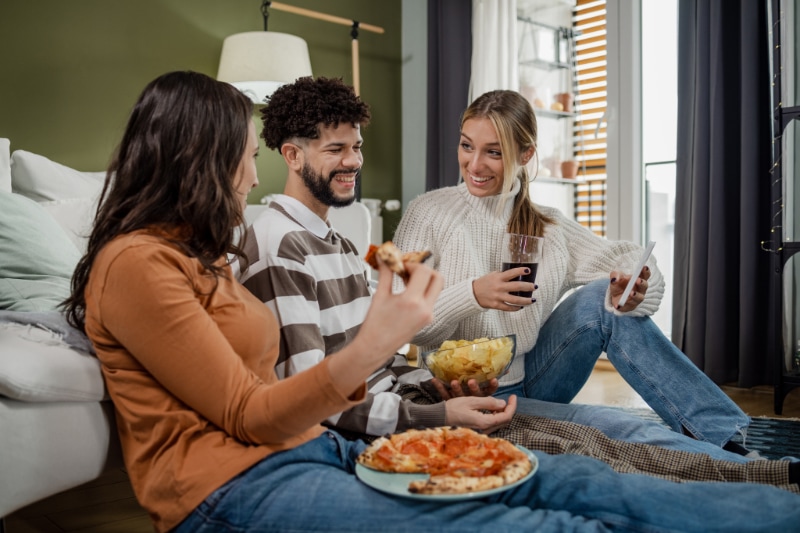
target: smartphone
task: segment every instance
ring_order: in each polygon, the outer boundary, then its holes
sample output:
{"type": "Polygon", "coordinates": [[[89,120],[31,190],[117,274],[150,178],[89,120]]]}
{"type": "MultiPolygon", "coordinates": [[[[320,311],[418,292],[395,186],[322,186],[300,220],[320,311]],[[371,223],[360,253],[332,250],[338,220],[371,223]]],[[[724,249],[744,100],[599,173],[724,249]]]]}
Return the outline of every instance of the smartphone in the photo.
{"type": "Polygon", "coordinates": [[[631,273],[631,277],[619,301],[618,306],[620,308],[625,305],[629,296],[632,291],[635,284],[640,275],[641,271],[644,267],[655,245],[655,241],[649,241],[635,268],[631,273]]]}

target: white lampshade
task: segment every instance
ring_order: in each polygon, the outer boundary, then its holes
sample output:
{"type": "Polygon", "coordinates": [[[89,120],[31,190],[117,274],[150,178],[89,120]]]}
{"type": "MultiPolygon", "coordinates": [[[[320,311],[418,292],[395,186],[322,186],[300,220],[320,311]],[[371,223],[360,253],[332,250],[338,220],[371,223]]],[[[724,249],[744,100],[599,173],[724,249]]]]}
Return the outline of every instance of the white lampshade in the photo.
{"type": "Polygon", "coordinates": [[[302,38],[288,34],[266,31],[257,31],[231,35],[224,40],[221,55],[217,79],[232,84],[248,96],[255,103],[265,103],[265,98],[283,84],[293,82],[298,78],[312,75],[311,67],[307,44],[302,38]]]}

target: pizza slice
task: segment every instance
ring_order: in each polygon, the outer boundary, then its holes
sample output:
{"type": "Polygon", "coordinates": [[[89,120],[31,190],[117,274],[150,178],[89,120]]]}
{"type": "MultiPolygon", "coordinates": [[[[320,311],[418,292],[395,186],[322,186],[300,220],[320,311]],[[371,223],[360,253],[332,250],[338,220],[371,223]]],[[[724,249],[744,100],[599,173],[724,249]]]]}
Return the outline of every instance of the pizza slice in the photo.
{"type": "Polygon", "coordinates": [[[378,259],[388,266],[392,271],[400,276],[404,282],[408,282],[409,276],[408,272],[405,266],[406,264],[423,262],[431,256],[431,251],[422,251],[410,252],[403,254],[391,241],[387,241],[378,246],[371,244],[364,260],[374,269],[378,270],[378,259]]]}

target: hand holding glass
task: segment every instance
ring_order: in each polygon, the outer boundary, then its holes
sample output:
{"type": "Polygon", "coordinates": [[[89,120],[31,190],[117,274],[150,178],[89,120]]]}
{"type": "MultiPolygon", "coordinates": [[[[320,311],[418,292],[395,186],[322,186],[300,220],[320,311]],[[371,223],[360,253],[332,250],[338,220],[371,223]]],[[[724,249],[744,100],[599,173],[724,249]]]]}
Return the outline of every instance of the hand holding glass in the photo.
{"type": "MultiPolygon", "coordinates": [[[[506,233],[503,238],[501,253],[502,271],[520,267],[527,267],[530,273],[519,276],[510,281],[522,281],[534,283],[538,268],[539,262],[541,261],[544,243],[544,238],[521,234],[511,233],[506,233]]],[[[532,297],[532,291],[512,291],[512,295],[524,297],[528,298],[532,297]]]]}

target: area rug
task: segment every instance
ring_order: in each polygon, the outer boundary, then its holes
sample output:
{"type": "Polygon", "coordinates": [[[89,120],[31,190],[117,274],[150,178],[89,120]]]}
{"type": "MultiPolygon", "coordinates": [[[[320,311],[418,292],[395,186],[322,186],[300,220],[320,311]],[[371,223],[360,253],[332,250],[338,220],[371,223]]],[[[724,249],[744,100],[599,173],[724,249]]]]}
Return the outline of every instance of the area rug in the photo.
{"type": "MultiPolygon", "coordinates": [[[[763,417],[753,417],[751,424],[747,430],[746,443],[740,435],[735,436],[732,440],[741,444],[747,448],[758,452],[762,456],[769,459],[780,459],[786,457],[800,458],[800,420],[763,417]]],[[[663,422],[661,418],[651,410],[634,408],[619,408],[625,411],[647,419],[663,422]]]]}
{"type": "Polygon", "coordinates": [[[742,444],[749,449],[757,451],[763,456],[769,459],[780,459],[786,457],[800,458],[800,421],[792,419],[785,419],[762,417],[754,417],[747,431],[746,442],[739,436],[732,439],[742,444]]]}

